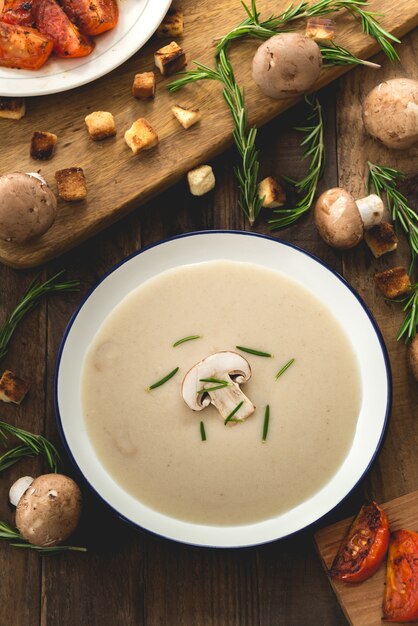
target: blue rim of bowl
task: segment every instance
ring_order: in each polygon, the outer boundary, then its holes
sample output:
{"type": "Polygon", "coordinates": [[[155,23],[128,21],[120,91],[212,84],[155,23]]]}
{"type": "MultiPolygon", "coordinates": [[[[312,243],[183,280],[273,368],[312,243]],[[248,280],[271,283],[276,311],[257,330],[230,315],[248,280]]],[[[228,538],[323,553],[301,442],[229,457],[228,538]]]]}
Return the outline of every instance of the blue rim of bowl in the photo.
{"type": "Polygon", "coordinates": [[[54,406],[59,434],[65,450],[77,473],[95,496],[121,520],[138,530],[145,531],[168,540],[203,548],[228,549],[247,548],[270,543],[295,535],[319,523],[321,519],[331,514],[356,488],[364,479],[370,470],[377,456],[385,438],[392,406],[392,377],[389,357],[383,337],[376,321],[363,300],[360,296],[344,277],[316,256],[294,244],[267,235],[245,231],[216,229],[212,230],[195,231],[173,236],[148,245],[131,254],[113,266],[87,293],[71,317],[64,332],[59,348],[54,373],[54,406]],[[175,539],[145,528],[119,512],[102,496],[83,474],[67,442],[65,435],[58,404],[58,383],[59,369],[63,352],[68,335],[81,310],[92,294],[107,277],[113,273],[123,265],[139,255],[153,248],[175,240],[190,237],[214,234],[247,236],[260,238],[289,247],[307,256],[321,265],[343,283],[357,300],[366,314],[378,339],[384,360],[387,383],[386,411],[382,430],[376,447],[364,472],[348,492],[328,511],[305,526],[280,537],[252,544],[229,546],[211,546],[175,539]]]}

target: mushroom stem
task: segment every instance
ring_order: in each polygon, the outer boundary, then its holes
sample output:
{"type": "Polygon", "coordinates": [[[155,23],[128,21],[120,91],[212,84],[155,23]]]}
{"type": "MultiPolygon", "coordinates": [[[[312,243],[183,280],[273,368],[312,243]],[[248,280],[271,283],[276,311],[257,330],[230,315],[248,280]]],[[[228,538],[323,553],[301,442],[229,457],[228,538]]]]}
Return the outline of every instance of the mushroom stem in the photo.
{"type": "Polygon", "coordinates": [[[16,507],[20,500],[23,495],[34,480],[34,478],[30,476],[25,476],[18,479],[11,487],[9,491],[9,500],[12,505],[16,507]]]}
{"type": "Polygon", "coordinates": [[[384,207],[383,203],[380,197],[375,194],[371,194],[366,197],[356,200],[356,204],[360,214],[365,229],[368,230],[380,223],[383,217],[384,207]]]}
{"type": "MultiPolygon", "coordinates": [[[[208,392],[212,403],[217,409],[224,420],[226,420],[236,407],[241,404],[240,408],[234,413],[233,420],[243,421],[255,412],[255,407],[252,403],[241,390],[238,384],[234,382],[230,382],[229,386],[221,390],[208,392]]],[[[230,420],[227,425],[232,425],[232,420],[230,420]]]]}

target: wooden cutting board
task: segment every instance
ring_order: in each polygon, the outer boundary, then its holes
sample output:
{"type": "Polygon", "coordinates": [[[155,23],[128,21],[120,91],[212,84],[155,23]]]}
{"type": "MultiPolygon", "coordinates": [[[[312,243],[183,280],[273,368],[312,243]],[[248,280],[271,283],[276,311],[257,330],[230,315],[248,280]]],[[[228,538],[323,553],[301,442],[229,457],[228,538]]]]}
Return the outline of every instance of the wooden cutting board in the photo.
{"type": "MultiPolygon", "coordinates": [[[[386,565],[384,562],[374,576],[358,585],[349,585],[336,581],[329,580],[349,622],[353,626],[383,626],[384,622],[381,621],[386,565]]],[[[390,501],[382,505],[388,516],[391,531],[403,529],[418,531],[418,490],[390,501]]],[[[324,567],[328,571],[341,542],[354,518],[349,518],[316,532],[314,539],[324,567]]]]}
{"type": "MultiPolygon", "coordinates": [[[[23,245],[0,243],[0,261],[17,268],[36,266],[70,249],[116,221],[155,195],[181,179],[188,170],[211,159],[231,144],[231,117],[221,97],[220,85],[206,81],[185,88],[175,94],[169,94],[165,88],[169,81],[159,76],[155,102],[138,102],[130,94],[134,73],[153,69],[153,53],[168,41],[152,39],[144,48],[125,64],[100,80],[72,91],[28,100],[26,117],[19,121],[0,120],[1,146],[0,174],[12,171],[40,171],[55,192],[54,171],[78,165],[84,169],[88,184],[88,199],[80,204],[59,202],[58,218],[50,231],[33,243],[23,245]],[[158,133],[160,140],[158,147],[140,156],[134,156],[125,143],[123,135],[137,117],[146,117],[158,133]],[[115,117],[118,133],[116,137],[100,142],[91,141],[86,131],[83,117],[95,110],[111,111],[115,117]],[[49,131],[58,135],[57,152],[51,161],[44,163],[29,158],[29,143],[34,130],[49,131]],[[170,108],[174,104],[201,108],[203,120],[186,132],[173,117],[170,108]]],[[[185,36],[178,41],[185,48],[191,69],[193,58],[212,65],[214,38],[227,32],[244,18],[244,12],[238,0],[200,0],[179,0],[185,16],[185,36]]],[[[255,40],[234,45],[231,56],[239,84],[245,84],[250,123],[264,124],[293,104],[295,100],[275,101],[263,96],[251,79],[251,59],[258,44],[255,40]]],[[[370,0],[370,9],[385,14],[380,20],[386,29],[398,36],[402,36],[418,24],[418,0],[370,0]]],[[[362,34],[359,22],[344,12],[337,16],[337,41],[359,57],[368,58],[379,50],[373,39],[362,34]]],[[[258,5],[262,15],[282,12],[288,5],[290,0],[258,0],[258,5]]],[[[340,67],[323,71],[315,88],[320,88],[350,69],[340,67]]],[[[376,71],[376,84],[380,76],[376,71]]]]}

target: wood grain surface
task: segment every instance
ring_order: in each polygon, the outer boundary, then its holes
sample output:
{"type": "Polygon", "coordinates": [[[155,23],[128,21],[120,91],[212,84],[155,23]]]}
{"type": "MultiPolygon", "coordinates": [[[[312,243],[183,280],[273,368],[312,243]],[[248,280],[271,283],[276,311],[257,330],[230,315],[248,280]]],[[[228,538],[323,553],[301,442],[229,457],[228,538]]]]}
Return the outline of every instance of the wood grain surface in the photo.
{"type": "MultiPolygon", "coordinates": [[[[39,170],[55,191],[54,171],[78,165],[84,169],[88,183],[88,199],[81,203],[66,203],[60,200],[58,217],[52,229],[41,238],[25,246],[0,242],[0,260],[16,268],[34,267],[72,248],[122,217],[143,203],[181,179],[192,168],[211,159],[231,144],[231,119],[220,93],[220,85],[208,80],[188,87],[175,94],[169,94],[166,89],[169,80],[159,77],[155,102],[138,102],[130,94],[134,73],[153,69],[153,53],[165,42],[153,39],[146,47],[121,67],[94,83],[66,93],[29,99],[27,116],[18,122],[1,120],[2,153],[0,172],[39,170]],[[146,117],[158,133],[160,140],[159,147],[135,157],[124,142],[123,134],[138,117],[146,117]],[[114,113],[118,132],[116,137],[100,142],[90,141],[84,122],[85,116],[96,109],[114,113]],[[29,158],[29,143],[34,130],[54,132],[58,137],[57,153],[51,161],[44,163],[29,158]],[[203,120],[187,131],[180,127],[170,111],[172,104],[201,108],[203,120]]],[[[245,15],[238,0],[203,1],[183,0],[181,6],[185,15],[184,37],[179,41],[186,51],[190,69],[193,58],[212,65],[213,60],[212,38],[223,34],[242,21],[245,15]]],[[[231,57],[239,83],[245,84],[250,122],[262,125],[293,104],[294,100],[276,101],[263,96],[251,79],[251,61],[258,41],[248,41],[233,47],[231,57]]],[[[370,0],[370,9],[383,13],[382,24],[389,31],[401,36],[418,24],[417,0],[370,0]]],[[[362,33],[359,22],[342,11],[337,18],[337,42],[361,58],[367,58],[379,51],[376,42],[362,33]]],[[[316,88],[322,87],[350,69],[346,66],[323,70],[316,88]]],[[[257,5],[263,15],[271,14],[271,0],[260,0],[257,5]]],[[[278,13],[287,7],[289,0],[276,0],[273,11],[278,13]]],[[[380,81],[381,72],[371,72],[374,84],[380,81]]]]}
{"type": "MultiPolygon", "coordinates": [[[[366,497],[385,502],[418,489],[418,389],[407,369],[405,346],[394,339],[403,315],[399,307],[386,302],[374,290],[373,275],[376,271],[409,260],[404,243],[396,253],[375,261],[364,244],[345,254],[328,248],[316,234],[310,214],[303,221],[277,235],[308,250],[345,275],[368,303],[382,330],[389,351],[394,379],[394,404],[387,436],[377,460],[361,485],[318,525],[289,538],[260,547],[238,550],[210,550],[181,545],[129,527],[108,512],[84,486],[84,512],[82,524],[73,542],[88,546],[88,554],[65,554],[41,559],[36,555],[0,543],[0,626],[344,626],[348,623],[332,590],[314,548],[313,531],[355,514],[366,497]]],[[[190,196],[183,180],[104,232],[41,269],[44,277],[66,267],[68,276],[81,279],[81,293],[52,297],[22,323],[1,366],[33,380],[31,392],[21,407],[1,405],[0,417],[32,431],[45,434],[59,445],[53,406],[53,371],[60,341],[68,320],[84,295],[106,271],[132,251],[171,235],[201,229],[248,228],[238,207],[238,196],[232,168],[236,160],[235,150],[230,150],[213,162],[218,184],[213,192],[199,199],[190,196]]],[[[365,160],[402,167],[412,176],[418,172],[418,146],[396,156],[366,137],[361,124],[360,99],[379,79],[371,70],[356,69],[320,93],[326,117],[327,168],[320,189],[342,184],[355,193],[364,192],[365,160]]],[[[300,104],[260,130],[261,176],[285,174],[300,177],[305,171],[297,133],[290,129],[304,122],[304,108],[300,104]]],[[[31,270],[16,271],[0,265],[0,321],[4,319],[36,273],[31,270]]],[[[385,62],[379,76],[418,76],[418,31],[403,39],[400,65],[385,62]]],[[[8,487],[18,476],[45,471],[40,459],[27,459],[0,476],[0,518],[13,523],[13,513],[7,502],[8,487]]],[[[417,180],[412,178],[405,188],[414,207],[418,210],[417,180]]],[[[256,232],[269,233],[263,213],[255,227],[256,232]]],[[[8,140],[17,125],[10,125],[2,136],[8,140]]],[[[64,470],[78,479],[68,462],[64,470]]],[[[134,64],[125,77],[129,87],[134,64]]],[[[67,117],[68,129],[72,128],[71,116],[67,117]]],[[[42,100],[29,106],[42,107],[42,100]]],[[[190,16],[198,14],[192,6],[190,16]]]]}
{"type": "MultiPolygon", "coordinates": [[[[351,626],[377,626],[381,625],[382,607],[386,569],[385,561],[372,577],[360,584],[352,585],[330,580],[332,586],[341,604],[345,614],[351,626]]],[[[405,529],[418,531],[418,490],[382,504],[388,516],[391,531],[405,529]]],[[[330,568],[341,542],[354,518],[351,517],[318,531],[315,535],[315,542],[326,572],[330,568]]]]}

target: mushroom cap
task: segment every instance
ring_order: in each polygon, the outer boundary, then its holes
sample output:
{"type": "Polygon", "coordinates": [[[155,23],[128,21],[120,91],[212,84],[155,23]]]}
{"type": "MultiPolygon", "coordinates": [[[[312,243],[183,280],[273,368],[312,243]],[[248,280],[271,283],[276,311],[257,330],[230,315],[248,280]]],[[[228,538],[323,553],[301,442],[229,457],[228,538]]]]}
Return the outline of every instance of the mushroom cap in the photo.
{"type": "Polygon", "coordinates": [[[408,149],[418,141],[418,81],[405,78],[396,78],[381,83],[371,90],[364,100],[362,111],[364,125],[368,133],[379,140],[389,148],[398,149],[408,149]]]}
{"type": "Polygon", "coordinates": [[[409,347],[409,360],[412,373],[416,381],[418,381],[418,335],[416,335],[413,340],[409,347]]]}
{"type": "Polygon", "coordinates": [[[78,524],[81,513],[82,499],[80,490],[76,483],[70,478],[60,474],[46,474],[36,478],[21,497],[16,510],[16,526],[21,534],[29,543],[39,546],[53,546],[62,543],[73,533],[78,524]]]}
{"type": "Polygon", "coordinates": [[[241,384],[249,380],[251,376],[251,368],[247,360],[237,353],[229,351],[221,351],[207,357],[193,366],[186,374],[183,380],[182,389],[182,395],[184,400],[189,407],[196,411],[200,411],[210,404],[211,400],[207,394],[197,392],[204,387],[214,387],[217,383],[204,383],[199,379],[206,378],[215,378],[225,380],[230,382],[233,375],[235,383],[241,384]]]}
{"type": "Polygon", "coordinates": [[[322,67],[322,58],[320,48],[313,40],[298,33],[282,33],[272,37],[259,46],[255,54],[252,66],[252,75],[254,80],[263,92],[272,98],[283,99],[301,95],[310,89],[318,78],[322,67]]]}
{"type": "Polygon", "coordinates": [[[0,176],[0,238],[4,240],[19,243],[24,243],[33,238],[44,234],[52,225],[56,217],[57,203],[55,196],[42,178],[37,175],[15,172],[0,176]]]}
{"type": "Polygon", "coordinates": [[[315,224],[320,235],[328,245],[336,248],[345,249],[351,248],[358,244],[363,237],[364,227],[355,199],[343,188],[336,187],[328,190],[319,197],[316,203],[314,211],[314,216],[315,224]]]}

